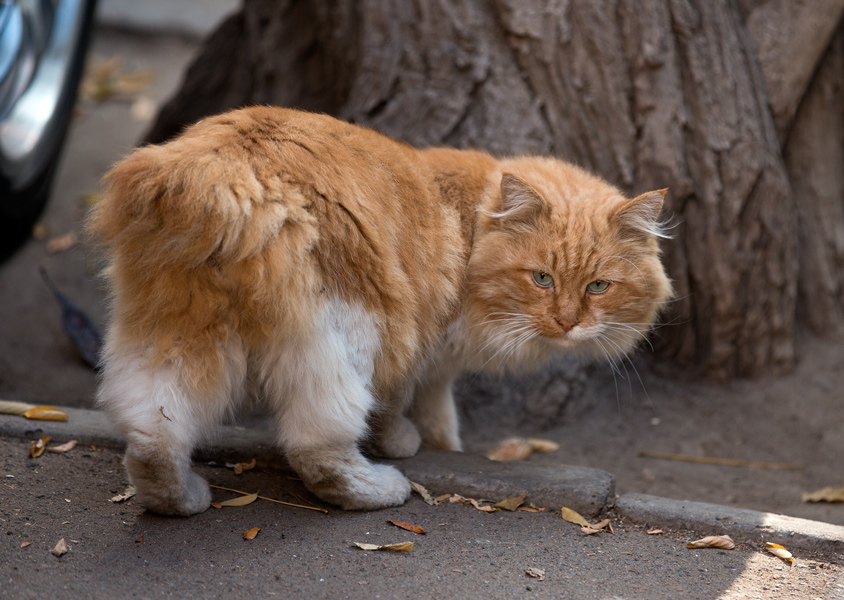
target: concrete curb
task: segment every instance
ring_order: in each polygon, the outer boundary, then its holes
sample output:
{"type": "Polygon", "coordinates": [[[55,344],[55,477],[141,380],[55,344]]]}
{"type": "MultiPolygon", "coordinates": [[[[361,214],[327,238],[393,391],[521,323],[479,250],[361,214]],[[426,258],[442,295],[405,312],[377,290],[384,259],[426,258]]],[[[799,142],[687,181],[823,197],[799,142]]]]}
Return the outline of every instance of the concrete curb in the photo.
{"type": "MultiPolygon", "coordinates": [[[[433,493],[455,493],[474,498],[502,499],[527,493],[527,501],[555,510],[565,505],[591,518],[613,506],[616,513],[634,523],[692,530],[701,534],[727,534],[739,541],[780,543],[791,550],[844,553],[844,527],[821,522],[701,502],[673,500],[649,495],[632,493],[614,497],[615,483],[612,475],[600,470],[563,465],[544,467],[527,462],[495,462],[478,455],[423,449],[416,457],[390,461],[410,479],[425,486],[433,493]]],[[[34,439],[46,433],[57,443],[74,439],[85,445],[122,448],[125,444],[102,411],[60,407],[70,416],[66,422],[35,421],[16,416],[0,415],[0,436],[34,439]]],[[[255,457],[260,466],[289,469],[274,446],[272,430],[260,427],[250,428],[223,426],[214,440],[195,452],[195,460],[242,460],[255,457]]]]}
{"type": "Polygon", "coordinates": [[[727,534],[737,541],[742,540],[759,543],[770,542],[779,543],[790,550],[799,549],[814,552],[844,552],[844,527],[821,522],[782,515],[700,502],[675,500],[643,494],[632,493],[619,496],[615,503],[616,512],[634,523],[693,530],[704,535],[727,534]]]}

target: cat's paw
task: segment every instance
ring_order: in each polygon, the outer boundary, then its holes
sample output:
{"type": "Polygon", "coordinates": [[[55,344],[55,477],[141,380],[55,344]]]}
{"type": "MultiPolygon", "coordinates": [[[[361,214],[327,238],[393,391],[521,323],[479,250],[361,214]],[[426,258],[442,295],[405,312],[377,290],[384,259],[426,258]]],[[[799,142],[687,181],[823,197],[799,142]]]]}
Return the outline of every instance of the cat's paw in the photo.
{"type": "Polygon", "coordinates": [[[367,463],[366,465],[359,465],[347,472],[337,480],[330,481],[324,480],[314,485],[308,485],[309,489],[324,501],[337,505],[346,510],[372,510],[405,504],[410,495],[411,489],[408,480],[395,468],[389,465],[367,463]]]}
{"type": "Polygon", "coordinates": [[[415,425],[407,418],[401,415],[391,421],[389,425],[375,432],[374,438],[366,448],[373,455],[386,458],[407,458],[417,455],[422,439],[415,425]]]}
{"type": "Polygon", "coordinates": [[[127,456],[125,462],[132,483],[136,489],[136,498],[148,511],[165,516],[189,516],[203,512],[210,507],[211,500],[211,493],[208,483],[199,475],[188,468],[180,477],[167,477],[155,472],[146,465],[127,456]]]}

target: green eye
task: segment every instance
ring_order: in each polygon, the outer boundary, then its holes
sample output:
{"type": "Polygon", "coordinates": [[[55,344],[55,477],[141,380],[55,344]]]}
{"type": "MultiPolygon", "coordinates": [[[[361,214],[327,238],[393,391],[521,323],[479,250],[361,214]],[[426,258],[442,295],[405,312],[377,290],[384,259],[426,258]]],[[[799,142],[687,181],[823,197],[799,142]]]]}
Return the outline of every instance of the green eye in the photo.
{"type": "Polygon", "coordinates": [[[534,271],[532,274],[535,283],[541,287],[549,287],[553,285],[553,278],[547,273],[534,271]]]}
{"type": "Polygon", "coordinates": [[[606,292],[610,285],[610,282],[606,281],[598,280],[592,282],[588,284],[586,288],[588,292],[595,294],[600,294],[606,292]]]}

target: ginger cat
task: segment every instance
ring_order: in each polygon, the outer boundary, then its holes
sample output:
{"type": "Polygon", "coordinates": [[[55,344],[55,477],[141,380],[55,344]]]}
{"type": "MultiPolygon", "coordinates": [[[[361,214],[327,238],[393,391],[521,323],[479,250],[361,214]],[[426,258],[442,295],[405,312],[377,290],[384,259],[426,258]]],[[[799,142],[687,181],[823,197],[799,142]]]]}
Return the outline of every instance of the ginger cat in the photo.
{"type": "Polygon", "coordinates": [[[616,188],[574,166],[549,158],[528,157],[499,160],[481,152],[444,149],[417,150],[369,130],[325,116],[278,108],[252,107],[205,119],[168,144],[139,148],[104,177],[105,194],[88,219],[89,234],[106,250],[113,311],[103,357],[99,400],[127,441],[125,465],[144,507],[160,514],[189,515],[206,510],[211,498],[207,483],[190,468],[191,450],[251,393],[267,404],[275,414],[278,444],[311,492],[346,509],[373,509],[405,503],[411,490],[407,481],[395,467],[369,462],[358,446],[385,457],[412,457],[421,444],[452,450],[461,449],[451,383],[461,370],[500,370],[538,366],[555,353],[571,351],[609,358],[623,355],[643,338],[671,293],[657,243],[664,189],[626,200],[616,188]]]}

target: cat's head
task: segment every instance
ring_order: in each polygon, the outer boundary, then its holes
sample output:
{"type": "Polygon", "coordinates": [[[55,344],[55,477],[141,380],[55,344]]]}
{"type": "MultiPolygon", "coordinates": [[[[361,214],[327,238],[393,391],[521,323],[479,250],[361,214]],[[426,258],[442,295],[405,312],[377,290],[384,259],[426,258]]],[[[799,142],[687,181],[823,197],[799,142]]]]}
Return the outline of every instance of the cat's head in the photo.
{"type": "Polygon", "coordinates": [[[617,188],[580,169],[554,159],[522,158],[503,161],[479,214],[469,266],[469,291],[466,309],[467,325],[474,331],[479,360],[491,368],[538,361],[557,350],[616,359],[642,341],[673,291],[661,263],[658,237],[665,237],[658,221],[665,190],[646,193],[627,200],[617,188]]]}

